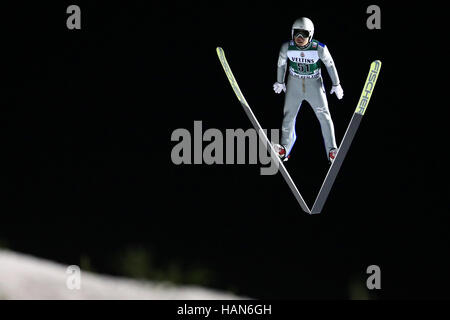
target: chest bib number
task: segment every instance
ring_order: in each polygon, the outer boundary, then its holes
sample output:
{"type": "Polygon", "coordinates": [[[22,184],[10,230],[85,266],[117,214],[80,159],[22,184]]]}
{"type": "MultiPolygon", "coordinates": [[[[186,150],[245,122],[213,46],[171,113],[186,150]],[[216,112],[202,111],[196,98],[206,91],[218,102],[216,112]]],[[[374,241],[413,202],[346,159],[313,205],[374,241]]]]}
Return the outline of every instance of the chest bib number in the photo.
{"type": "Polygon", "coordinates": [[[307,73],[309,74],[312,70],[311,65],[307,64],[297,63],[297,67],[299,72],[302,73],[307,73]]]}

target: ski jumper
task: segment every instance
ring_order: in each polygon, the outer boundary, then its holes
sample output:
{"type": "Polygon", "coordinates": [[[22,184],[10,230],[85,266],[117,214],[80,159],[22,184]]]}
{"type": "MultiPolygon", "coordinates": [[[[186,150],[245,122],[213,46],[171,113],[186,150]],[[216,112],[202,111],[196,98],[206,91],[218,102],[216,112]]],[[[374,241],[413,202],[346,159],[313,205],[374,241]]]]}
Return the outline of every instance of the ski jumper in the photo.
{"type": "Polygon", "coordinates": [[[294,41],[290,41],[283,44],[279,54],[277,74],[277,82],[284,84],[288,68],[288,73],[282,125],[281,144],[286,147],[287,156],[291,151],[296,139],[295,125],[297,115],[304,100],[308,101],[320,123],[323,138],[327,157],[330,150],[337,147],[335,139],[334,127],[329,110],[321,72],[322,63],[324,64],[331,79],[333,85],[339,85],[339,78],[332,58],[326,46],[313,38],[306,47],[302,48],[297,47],[294,41]]]}

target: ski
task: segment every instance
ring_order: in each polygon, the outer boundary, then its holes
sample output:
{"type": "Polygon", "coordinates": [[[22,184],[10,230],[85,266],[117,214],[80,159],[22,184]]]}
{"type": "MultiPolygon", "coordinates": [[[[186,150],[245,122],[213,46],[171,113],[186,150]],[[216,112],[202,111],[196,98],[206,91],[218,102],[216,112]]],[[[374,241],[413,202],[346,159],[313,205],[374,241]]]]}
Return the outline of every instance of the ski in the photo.
{"type": "Polygon", "coordinates": [[[356,108],[350,121],[338,150],[336,157],[329,169],[311,210],[308,207],[299,191],[273,147],[244,97],[233,74],[225,57],[225,53],[221,47],[216,47],[217,54],[233,90],[247,115],[255,129],[259,132],[259,136],[264,145],[269,146],[272,159],[276,162],[281,173],[302,209],[309,214],[317,214],[321,212],[327,199],[333,185],[347,153],[355,136],[368,105],[378,77],[382,63],[378,60],[373,61],[356,108]]]}
{"type": "Polygon", "coordinates": [[[247,115],[256,131],[257,131],[259,137],[263,143],[264,146],[269,146],[272,160],[278,165],[278,168],[289,187],[299,204],[302,209],[309,214],[311,214],[311,212],[292,179],[286,169],[283,163],[277,154],[267,136],[255,116],[249,105],[245,99],[242,93],[232,72],[226,59],[224,51],[221,47],[217,47],[216,51],[222,66],[225,72],[233,90],[247,115]]]}
{"type": "Polygon", "coordinates": [[[381,61],[376,60],[371,63],[369,72],[358,103],[343,138],[334,161],[330,167],[315,201],[311,210],[311,214],[317,214],[321,212],[343,162],[361,122],[363,116],[367,108],[379,74],[381,66],[381,61]]]}

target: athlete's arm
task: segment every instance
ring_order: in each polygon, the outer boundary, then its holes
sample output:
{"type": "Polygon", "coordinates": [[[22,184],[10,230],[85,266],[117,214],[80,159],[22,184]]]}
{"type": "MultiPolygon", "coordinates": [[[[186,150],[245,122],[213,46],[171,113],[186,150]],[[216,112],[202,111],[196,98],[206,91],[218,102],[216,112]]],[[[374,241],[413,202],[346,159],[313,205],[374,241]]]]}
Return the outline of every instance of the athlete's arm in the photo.
{"type": "Polygon", "coordinates": [[[285,78],[287,67],[287,61],[288,41],[281,46],[281,48],[279,54],[277,66],[277,82],[279,83],[283,83],[285,82],[285,78]]]}
{"type": "Polygon", "coordinates": [[[321,59],[324,64],[331,79],[333,86],[338,86],[340,83],[339,77],[332,57],[326,45],[322,44],[319,44],[318,49],[318,54],[320,59],[321,59]]]}

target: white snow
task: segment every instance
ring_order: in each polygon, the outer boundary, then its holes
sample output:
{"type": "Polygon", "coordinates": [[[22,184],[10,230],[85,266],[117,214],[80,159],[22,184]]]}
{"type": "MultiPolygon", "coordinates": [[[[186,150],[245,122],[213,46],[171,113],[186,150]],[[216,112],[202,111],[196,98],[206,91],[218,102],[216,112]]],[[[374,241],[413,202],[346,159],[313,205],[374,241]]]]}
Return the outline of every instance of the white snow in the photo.
{"type": "Polygon", "coordinates": [[[39,300],[49,299],[54,300],[79,299],[100,300],[121,300],[125,299],[142,300],[148,300],[153,299],[166,300],[196,299],[200,300],[239,299],[243,298],[233,294],[195,286],[177,286],[169,284],[115,277],[96,274],[81,270],[81,288],[72,290],[67,287],[66,281],[70,275],[66,274],[67,266],[42,259],[6,250],[0,250],[0,299],[39,300]]]}

